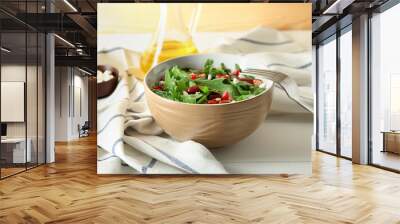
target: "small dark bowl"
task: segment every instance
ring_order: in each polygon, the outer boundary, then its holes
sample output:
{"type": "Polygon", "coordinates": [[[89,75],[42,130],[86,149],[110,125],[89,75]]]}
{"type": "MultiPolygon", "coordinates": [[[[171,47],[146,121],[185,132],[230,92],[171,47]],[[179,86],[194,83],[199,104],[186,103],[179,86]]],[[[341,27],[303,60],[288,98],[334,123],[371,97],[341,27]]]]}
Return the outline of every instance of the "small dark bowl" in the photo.
{"type": "Polygon", "coordinates": [[[96,69],[104,73],[106,70],[110,70],[113,77],[113,78],[107,81],[99,83],[97,83],[97,98],[103,98],[109,96],[115,89],[118,83],[118,78],[119,73],[117,69],[111,66],[107,65],[98,65],[96,69]]]}

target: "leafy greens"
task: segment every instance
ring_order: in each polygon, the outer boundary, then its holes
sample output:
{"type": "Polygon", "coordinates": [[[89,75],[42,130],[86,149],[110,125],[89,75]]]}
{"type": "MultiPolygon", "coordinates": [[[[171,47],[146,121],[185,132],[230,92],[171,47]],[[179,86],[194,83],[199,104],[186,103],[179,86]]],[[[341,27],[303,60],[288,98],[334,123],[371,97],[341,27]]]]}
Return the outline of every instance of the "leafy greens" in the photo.
{"type": "Polygon", "coordinates": [[[252,76],[240,74],[241,70],[238,64],[233,71],[227,68],[222,62],[220,67],[213,67],[213,60],[208,59],[201,70],[198,70],[190,68],[181,68],[176,65],[166,70],[163,78],[152,87],[153,92],[165,98],[176,101],[194,104],[216,104],[227,103],[245,100],[253,97],[261,93],[265,90],[264,83],[260,80],[256,79],[252,76]]]}

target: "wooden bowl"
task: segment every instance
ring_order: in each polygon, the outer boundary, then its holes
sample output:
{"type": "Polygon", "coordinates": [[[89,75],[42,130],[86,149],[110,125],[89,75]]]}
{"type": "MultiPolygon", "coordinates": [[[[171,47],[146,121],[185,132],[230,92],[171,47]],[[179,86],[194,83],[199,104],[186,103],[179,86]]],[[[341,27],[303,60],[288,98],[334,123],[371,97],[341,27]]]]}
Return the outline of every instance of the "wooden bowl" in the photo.
{"type": "Polygon", "coordinates": [[[267,89],[262,93],[253,98],[247,100],[225,104],[191,104],[173,101],[162,97],[151,91],[150,87],[164,75],[164,71],[174,65],[198,69],[202,67],[205,61],[209,58],[213,60],[215,65],[219,65],[222,61],[228,68],[234,68],[234,64],[237,63],[242,66],[240,56],[223,54],[199,54],[172,59],[159,64],[149,71],[145,78],[145,91],[147,102],[151,112],[159,126],[168,134],[178,141],[193,140],[198,142],[209,148],[218,148],[238,142],[252,133],[264,122],[269,111],[272,101],[273,85],[272,81],[261,78],[267,85],[267,89]]]}
{"type": "Polygon", "coordinates": [[[109,96],[115,89],[118,83],[118,81],[119,73],[117,69],[111,66],[107,65],[98,65],[96,69],[104,73],[106,70],[110,70],[113,77],[113,78],[107,81],[99,83],[97,83],[97,98],[103,98],[109,96]]]}

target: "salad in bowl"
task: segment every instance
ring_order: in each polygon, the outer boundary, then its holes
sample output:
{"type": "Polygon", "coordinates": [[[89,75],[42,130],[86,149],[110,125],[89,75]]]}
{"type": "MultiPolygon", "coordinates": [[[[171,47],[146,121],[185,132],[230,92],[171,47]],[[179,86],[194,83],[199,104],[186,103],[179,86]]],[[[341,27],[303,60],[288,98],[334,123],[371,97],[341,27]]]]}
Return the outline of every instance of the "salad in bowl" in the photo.
{"type": "Polygon", "coordinates": [[[197,104],[220,104],[231,103],[248,99],[256,96],[266,90],[266,83],[261,80],[249,75],[245,75],[241,74],[241,70],[239,65],[235,63],[235,69],[232,70],[226,67],[224,63],[220,63],[219,67],[213,66],[214,62],[212,59],[207,59],[202,68],[198,69],[183,67],[175,65],[165,71],[164,76],[161,77],[159,81],[155,82],[152,87],[153,92],[162,97],[172,100],[186,103],[197,104]]]}
{"type": "Polygon", "coordinates": [[[263,77],[251,76],[241,73],[241,68],[246,68],[245,57],[238,55],[215,53],[199,54],[180,57],[165,61],[152,68],[147,74],[144,80],[145,91],[147,104],[156,122],[165,132],[178,141],[192,140],[200,143],[209,148],[218,148],[236,143],[254,132],[265,120],[270,109],[273,95],[273,82],[263,77]]]}

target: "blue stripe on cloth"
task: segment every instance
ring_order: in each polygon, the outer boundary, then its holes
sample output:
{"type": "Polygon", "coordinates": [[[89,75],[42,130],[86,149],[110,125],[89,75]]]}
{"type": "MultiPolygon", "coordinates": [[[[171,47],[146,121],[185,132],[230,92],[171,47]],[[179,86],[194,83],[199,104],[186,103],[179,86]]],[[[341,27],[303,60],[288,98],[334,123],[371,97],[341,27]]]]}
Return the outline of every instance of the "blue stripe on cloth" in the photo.
{"type": "Polygon", "coordinates": [[[98,135],[105,130],[105,128],[109,125],[111,121],[119,117],[123,117],[126,118],[126,116],[122,114],[117,114],[113,116],[112,116],[103,127],[104,128],[102,128],[97,132],[97,136],[98,135]]]}
{"type": "Polygon", "coordinates": [[[156,164],[157,160],[153,158],[152,159],[147,166],[143,166],[142,169],[142,173],[146,174],[149,167],[150,168],[151,168],[156,164]]]}
{"type": "Polygon", "coordinates": [[[195,174],[199,174],[199,173],[183,162],[176,158],[154,147],[154,149],[155,149],[166,157],[172,162],[176,164],[178,166],[190,172],[195,174]]]}
{"type": "Polygon", "coordinates": [[[96,160],[98,161],[101,162],[99,161],[104,161],[114,157],[118,158],[114,155],[111,155],[111,156],[101,159],[96,160]]]}
{"type": "Polygon", "coordinates": [[[292,68],[297,69],[303,69],[311,66],[312,64],[310,61],[309,63],[299,66],[293,66],[285,64],[277,63],[272,63],[267,65],[267,67],[275,66],[279,66],[292,68]]]}
{"type": "Polygon", "coordinates": [[[144,92],[142,92],[137,98],[132,101],[137,102],[144,96],[144,92]]]}
{"type": "Polygon", "coordinates": [[[137,85],[138,82],[137,79],[133,86],[131,90],[129,90],[129,93],[132,93],[135,89],[137,85]]]}
{"type": "Polygon", "coordinates": [[[290,40],[285,41],[281,42],[275,42],[277,43],[269,42],[264,42],[250,39],[246,38],[239,38],[241,39],[237,39],[239,40],[247,42],[254,44],[263,45],[272,45],[270,46],[282,45],[290,43],[292,43],[292,41],[290,40]]]}
{"type": "Polygon", "coordinates": [[[115,147],[118,146],[116,145],[122,142],[123,144],[123,138],[119,138],[119,139],[115,141],[112,147],[112,152],[115,156],[116,155],[115,151],[115,147]]]}
{"type": "MultiPolygon", "coordinates": [[[[188,171],[195,174],[199,174],[199,172],[198,172],[183,162],[171,155],[163,151],[162,151],[155,147],[153,147],[153,148],[166,157],[172,162],[179,167],[188,171]]],[[[137,138],[141,141],[147,144],[152,145],[142,139],[139,138],[137,138]]]]}

